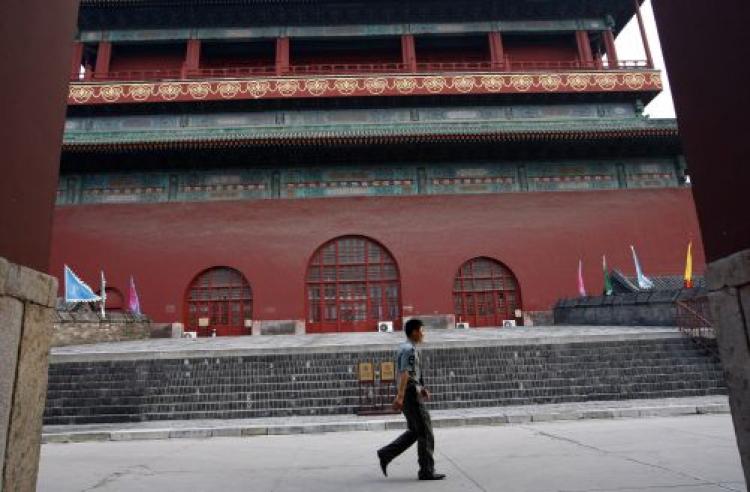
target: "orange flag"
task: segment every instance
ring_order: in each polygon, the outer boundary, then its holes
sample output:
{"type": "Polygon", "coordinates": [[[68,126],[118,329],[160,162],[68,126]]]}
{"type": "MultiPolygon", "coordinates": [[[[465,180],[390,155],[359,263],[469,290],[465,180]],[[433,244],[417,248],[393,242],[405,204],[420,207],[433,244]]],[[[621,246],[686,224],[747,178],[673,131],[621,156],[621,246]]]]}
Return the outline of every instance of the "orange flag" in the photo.
{"type": "Polygon", "coordinates": [[[685,272],[684,277],[684,286],[687,288],[693,288],[692,257],[692,242],[689,242],[687,253],[686,262],[685,272]]]}

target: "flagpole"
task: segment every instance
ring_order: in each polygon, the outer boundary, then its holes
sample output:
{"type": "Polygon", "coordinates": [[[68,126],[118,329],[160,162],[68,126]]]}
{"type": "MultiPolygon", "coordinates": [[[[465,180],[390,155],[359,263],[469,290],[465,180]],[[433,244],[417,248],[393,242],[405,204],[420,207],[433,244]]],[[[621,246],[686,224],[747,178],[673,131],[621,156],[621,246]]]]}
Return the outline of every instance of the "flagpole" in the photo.
{"type": "Polygon", "coordinates": [[[100,296],[101,298],[100,303],[101,315],[102,319],[106,319],[106,313],[105,309],[106,299],[106,282],[103,270],[101,272],[101,285],[100,296]]]}

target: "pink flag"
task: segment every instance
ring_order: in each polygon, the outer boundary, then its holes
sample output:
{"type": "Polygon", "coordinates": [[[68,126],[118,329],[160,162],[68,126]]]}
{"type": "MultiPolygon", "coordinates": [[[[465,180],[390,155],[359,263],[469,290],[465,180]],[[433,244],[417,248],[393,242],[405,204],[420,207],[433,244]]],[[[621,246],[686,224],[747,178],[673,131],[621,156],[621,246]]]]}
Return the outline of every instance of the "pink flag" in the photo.
{"type": "Polygon", "coordinates": [[[578,290],[579,294],[582,298],[587,296],[584,284],[582,268],[582,260],[583,259],[579,260],[578,275],[578,290]]]}
{"type": "Polygon", "coordinates": [[[130,279],[130,283],[128,301],[128,307],[131,312],[139,315],[141,314],[139,300],[137,292],[135,286],[133,277],[131,275],[130,279]]]}

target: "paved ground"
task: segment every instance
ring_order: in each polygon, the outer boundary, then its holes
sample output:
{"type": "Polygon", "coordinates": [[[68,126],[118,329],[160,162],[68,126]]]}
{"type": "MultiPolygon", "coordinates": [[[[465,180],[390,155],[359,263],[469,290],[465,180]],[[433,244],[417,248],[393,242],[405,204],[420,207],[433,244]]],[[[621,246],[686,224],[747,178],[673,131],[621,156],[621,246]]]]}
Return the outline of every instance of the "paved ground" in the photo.
{"type": "Polygon", "coordinates": [[[375,461],[374,449],[396,437],[398,431],[362,432],[288,436],[91,443],[43,445],[39,492],[95,491],[254,491],[261,492],[390,491],[394,490],[540,492],[667,491],[671,492],[746,491],[729,415],[565,422],[443,429],[436,430],[438,468],[450,475],[446,482],[428,483],[415,481],[416,451],[411,449],[391,466],[389,479],[381,476],[375,461]]]}
{"type": "MultiPolygon", "coordinates": [[[[67,442],[145,440],[184,438],[232,437],[269,435],[308,434],[333,432],[393,430],[404,428],[404,420],[400,415],[360,416],[347,414],[328,416],[303,416],[251,419],[150,421],[134,423],[96,424],[45,426],[42,438],[44,442],[67,442]]],[[[727,396],[717,396],[640,400],[598,401],[579,403],[554,404],[436,410],[431,413],[433,425],[440,428],[483,425],[512,424],[566,420],[659,417],[706,414],[730,413],[727,396]]]]}
{"type": "MultiPolygon", "coordinates": [[[[50,362],[160,358],[202,357],[220,354],[224,356],[264,353],[294,353],[308,351],[314,348],[318,352],[335,351],[345,347],[348,351],[393,350],[404,337],[403,333],[358,333],[228,337],[193,339],[158,339],[61,347],[52,349],[50,362]]],[[[494,345],[512,345],[550,343],[567,343],[678,337],[682,336],[676,328],[662,327],[623,327],[545,326],[547,327],[490,328],[461,330],[429,330],[426,336],[425,348],[494,345]]]]}

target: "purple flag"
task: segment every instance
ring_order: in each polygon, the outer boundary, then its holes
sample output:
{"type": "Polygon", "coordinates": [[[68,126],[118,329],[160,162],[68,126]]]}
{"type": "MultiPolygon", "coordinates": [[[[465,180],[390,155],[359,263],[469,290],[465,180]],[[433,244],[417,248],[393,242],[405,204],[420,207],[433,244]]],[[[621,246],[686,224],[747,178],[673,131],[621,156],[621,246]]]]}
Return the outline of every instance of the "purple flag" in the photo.
{"type": "Polygon", "coordinates": [[[133,277],[131,275],[130,280],[128,303],[128,308],[132,313],[140,315],[141,313],[139,300],[134,281],[133,277]]]}

